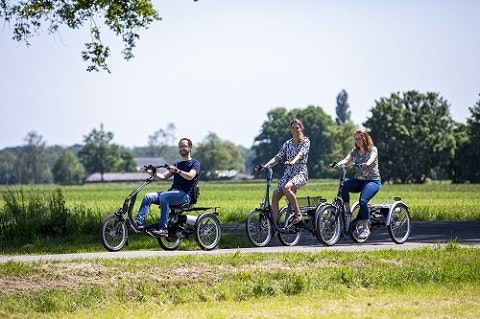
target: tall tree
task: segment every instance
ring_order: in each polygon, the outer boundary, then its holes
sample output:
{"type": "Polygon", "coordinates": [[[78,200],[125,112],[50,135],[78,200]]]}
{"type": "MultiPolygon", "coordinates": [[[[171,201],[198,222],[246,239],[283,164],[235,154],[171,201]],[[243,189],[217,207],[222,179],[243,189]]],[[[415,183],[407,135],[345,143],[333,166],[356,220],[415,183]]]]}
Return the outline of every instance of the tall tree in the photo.
{"type": "Polygon", "coordinates": [[[351,112],[349,109],[350,106],[348,102],[348,96],[347,92],[343,89],[337,96],[337,100],[336,113],[337,116],[335,120],[337,124],[339,126],[344,124],[350,121],[351,116],[351,112]]]}
{"type": "Polygon", "coordinates": [[[467,120],[467,125],[459,124],[459,125],[456,131],[456,139],[458,144],[452,164],[452,182],[461,183],[468,181],[472,183],[480,183],[480,171],[478,168],[478,160],[480,157],[480,98],[474,107],[469,108],[471,115],[467,120]]]}
{"type": "MultiPolygon", "coordinates": [[[[334,124],[333,120],[327,115],[321,107],[311,105],[303,109],[293,109],[289,111],[283,107],[278,107],[268,112],[267,119],[262,125],[261,133],[255,139],[255,143],[252,149],[256,155],[254,160],[255,164],[259,164],[264,163],[277,154],[284,142],[292,137],[289,128],[289,124],[292,119],[297,118],[301,120],[305,127],[304,134],[310,138],[310,147],[308,164],[309,174],[310,178],[316,178],[328,176],[330,172],[328,168],[332,146],[331,142],[324,134],[328,127],[334,124]]],[[[273,169],[277,172],[283,168],[277,167],[273,169]]]]}
{"type": "Polygon", "coordinates": [[[164,153],[168,148],[168,147],[172,145],[176,142],[175,139],[175,133],[176,129],[175,124],[171,122],[167,124],[167,129],[160,129],[156,131],[148,137],[148,156],[153,157],[165,156],[164,153]]]}
{"type": "Polygon", "coordinates": [[[478,100],[475,106],[469,108],[471,113],[471,117],[467,119],[467,123],[469,132],[470,140],[469,147],[471,151],[467,164],[469,168],[469,181],[475,183],[480,183],[480,169],[478,169],[478,160],[480,157],[480,100],[478,100]]]}
{"type": "Polygon", "coordinates": [[[133,57],[132,51],[136,44],[136,40],[139,39],[139,30],[146,29],[155,21],[161,19],[154,8],[151,0],[121,0],[99,1],[67,0],[34,0],[30,1],[0,0],[0,15],[8,24],[13,23],[13,39],[30,45],[30,39],[44,30],[48,30],[48,34],[55,34],[62,26],[73,29],[78,29],[86,25],[90,25],[90,41],[85,43],[85,50],[81,52],[83,59],[89,63],[88,71],[109,70],[106,62],[110,54],[110,48],[102,42],[101,31],[101,23],[105,24],[116,36],[120,36],[124,44],[122,54],[127,61],[133,57]]]}
{"type": "Polygon", "coordinates": [[[119,146],[115,144],[111,144],[114,136],[112,132],[106,132],[102,123],[99,130],[94,128],[88,135],[84,137],[85,146],[79,151],[78,156],[86,171],[89,174],[97,172],[101,173],[101,179],[103,182],[103,174],[106,172],[114,171],[120,156],[119,146]]]}
{"type": "Polygon", "coordinates": [[[402,94],[394,93],[388,98],[381,98],[371,110],[372,116],[363,124],[369,131],[376,145],[379,149],[380,167],[382,179],[397,181],[404,183],[411,182],[420,183],[431,177],[435,177],[435,171],[446,171],[454,154],[455,144],[454,128],[455,124],[449,113],[449,105],[439,94],[430,92],[423,94],[416,91],[409,91],[402,94]]]}
{"type": "Polygon", "coordinates": [[[11,184],[16,184],[19,180],[19,174],[18,157],[14,152],[10,151],[5,151],[0,153],[0,184],[8,185],[11,184]]]}
{"type": "Polygon", "coordinates": [[[68,185],[80,184],[84,177],[84,169],[77,157],[70,149],[63,149],[59,155],[53,167],[52,171],[55,183],[59,184],[68,185]]]}
{"type": "Polygon", "coordinates": [[[214,179],[218,177],[216,172],[221,171],[230,170],[243,171],[245,167],[245,155],[242,148],[236,146],[232,143],[227,141],[223,141],[214,133],[209,133],[202,143],[193,149],[192,155],[201,162],[201,169],[207,174],[203,175],[207,178],[214,179]]]}
{"type": "Polygon", "coordinates": [[[34,131],[30,131],[24,139],[27,144],[24,147],[20,157],[20,165],[21,171],[20,182],[23,184],[38,184],[51,182],[52,178],[51,172],[46,160],[46,151],[45,153],[46,142],[43,141],[43,137],[34,131]]]}

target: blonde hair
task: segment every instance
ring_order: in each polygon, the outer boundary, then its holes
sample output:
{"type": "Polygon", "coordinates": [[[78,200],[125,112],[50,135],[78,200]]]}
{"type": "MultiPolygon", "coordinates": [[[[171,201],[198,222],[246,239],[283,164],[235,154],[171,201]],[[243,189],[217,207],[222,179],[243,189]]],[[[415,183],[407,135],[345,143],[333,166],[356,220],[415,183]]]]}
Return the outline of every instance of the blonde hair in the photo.
{"type": "MultiPolygon", "coordinates": [[[[355,135],[360,135],[362,139],[362,143],[365,149],[367,150],[371,149],[374,145],[373,141],[371,137],[366,130],[360,129],[356,131],[355,130],[354,136],[355,138],[355,135]]],[[[354,142],[354,148],[357,152],[358,151],[360,150],[358,146],[354,142]]]]}
{"type": "Polygon", "coordinates": [[[292,128],[293,124],[298,124],[300,127],[302,131],[300,136],[300,140],[303,141],[305,138],[304,131],[303,133],[304,127],[303,123],[298,119],[296,118],[290,121],[290,128],[292,128]]]}

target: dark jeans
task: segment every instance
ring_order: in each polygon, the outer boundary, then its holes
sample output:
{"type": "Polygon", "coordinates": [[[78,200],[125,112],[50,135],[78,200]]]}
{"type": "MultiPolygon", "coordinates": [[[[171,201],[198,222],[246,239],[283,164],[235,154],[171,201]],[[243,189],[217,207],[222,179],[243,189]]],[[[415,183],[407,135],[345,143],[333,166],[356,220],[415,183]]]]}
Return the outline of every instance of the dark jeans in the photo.
{"type": "Polygon", "coordinates": [[[368,207],[368,203],[373,196],[378,192],[381,186],[381,180],[369,180],[352,179],[345,181],[342,190],[342,197],[345,202],[350,202],[350,193],[360,193],[359,200],[359,204],[360,208],[359,213],[361,220],[369,220],[370,216],[370,211],[368,207]]]}

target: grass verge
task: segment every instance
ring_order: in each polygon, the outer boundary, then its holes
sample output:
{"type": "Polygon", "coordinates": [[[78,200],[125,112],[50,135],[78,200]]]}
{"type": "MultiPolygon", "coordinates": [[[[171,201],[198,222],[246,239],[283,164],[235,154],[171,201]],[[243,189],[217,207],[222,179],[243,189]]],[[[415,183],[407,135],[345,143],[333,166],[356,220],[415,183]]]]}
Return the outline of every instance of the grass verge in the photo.
{"type": "Polygon", "coordinates": [[[204,318],[343,318],[347,317],[418,318],[477,318],[480,314],[480,253],[478,249],[463,248],[451,243],[445,247],[427,248],[408,251],[387,250],[370,252],[346,252],[330,251],[314,253],[263,253],[208,256],[193,255],[163,258],[56,261],[25,263],[10,262],[0,265],[0,317],[5,318],[150,318],[154,317],[183,318],[187,317],[204,318]]]}

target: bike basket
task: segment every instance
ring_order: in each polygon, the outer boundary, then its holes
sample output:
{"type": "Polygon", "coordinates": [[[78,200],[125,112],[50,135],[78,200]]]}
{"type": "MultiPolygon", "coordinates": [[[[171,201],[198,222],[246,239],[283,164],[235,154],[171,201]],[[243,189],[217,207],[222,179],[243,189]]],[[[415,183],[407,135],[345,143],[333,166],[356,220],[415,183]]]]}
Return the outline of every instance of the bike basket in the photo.
{"type": "Polygon", "coordinates": [[[306,196],[308,197],[303,197],[297,198],[298,205],[301,206],[317,206],[326,201],[326,200],[321,197],[312,197],[306,196]]]}

